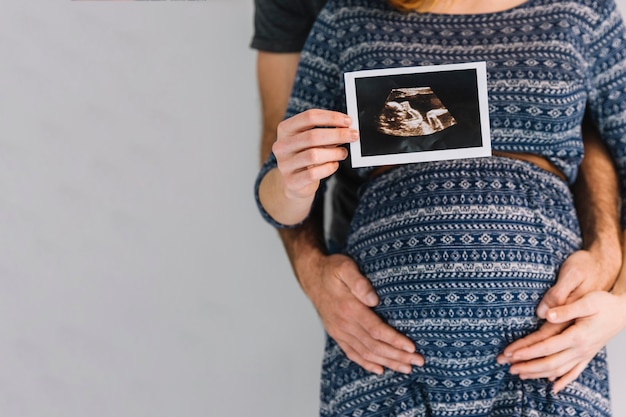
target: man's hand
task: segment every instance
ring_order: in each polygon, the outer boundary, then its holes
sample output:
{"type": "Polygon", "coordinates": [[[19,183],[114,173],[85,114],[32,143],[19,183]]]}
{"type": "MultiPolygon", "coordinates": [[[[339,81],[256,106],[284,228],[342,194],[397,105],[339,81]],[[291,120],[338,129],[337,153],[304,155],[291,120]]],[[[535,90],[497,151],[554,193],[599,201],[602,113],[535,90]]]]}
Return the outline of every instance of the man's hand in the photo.
{"type": "Polygon", "coordinates": [[[305,273],[311,277],[303,277],[301,272],[299,278],[305,291],[315,306],[327,332],[338,344],[350,359],[372,373],[380,374],[387,368],[403,373],[411,373],[411,365],[420,366],[424,364],[423,358],[415,352],[415,343],[382,321],[370,308],[378,304],[378,297],[368,280],[360,273],[356,264],[347,256],[337,255],[321,255],[316,261],[309,264],[312,268],[305,273]],[[316,282],[313,286],[305,286],[304,282],[316,282]]]}
{"type": "Polygon", "coordinates": [[[559,378],[553,389],[558,392],[581,373],[592,358],[616,332],[613,325],[606,325],[603,321],[610,317],[601,312],[602,301],[610,301],[613,310],[610,314],[617,314],[619,304],[616,298],[604,299],[603,295],[611,295],[606,292],[612,285],[615,280],[615,267],[607,271],[607,264],[597,261],[598,257],[585,250],[580,250],[572,254],[561,267],[556,284],[547,292],[537,308],[537,316],[548,319],[539,330],[509,345],[498,358],[500,364],[511,363],[510,373],[519,375],[521,379],[548,378],[554,381],[559,378]],[[595,326],[592,333],[588,326],[595,326]]]}
{"type": "MultiPolygon", "coordinates": [[[[537,316],[542,319],[546,319],[546,312],[551,308],[564,305],[570,303],[595,290],[601,290],[608,291],[612,287],[619,269],[619,264],[615,263],[610,269],[608,264],[600,260],[602,256],[594,254],[587,250],[580,250],[571,254],[562,265],[559,271],[556,284],[548,290],[537,307],[537,316]]],[[[614,256],[618,260],[621,255],[617,251],[614,256]]]]}

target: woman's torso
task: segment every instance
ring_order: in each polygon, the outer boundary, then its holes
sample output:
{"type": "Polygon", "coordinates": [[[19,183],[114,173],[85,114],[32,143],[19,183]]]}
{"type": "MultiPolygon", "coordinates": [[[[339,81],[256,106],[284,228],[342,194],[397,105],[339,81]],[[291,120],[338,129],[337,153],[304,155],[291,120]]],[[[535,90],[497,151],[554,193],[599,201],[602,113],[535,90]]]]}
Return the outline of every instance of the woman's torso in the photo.
{"type": "Polygon", "coordinates": [[[489,108],[492,147],[495,151],[541,155],[562,171],[570,182],[574,180],[583,152],[580,126],[584,115],[591,83],[590,67],[592,53],[589,49],[590,40],[601,16],[595,10],[597,2],[581,1],[530,0],[509,10],[487,14],[461,15],[400,13],[381,0],[330,0],[321,15],[321,20],[305,48],[315,54],[325,47],[336,50],[337,75],[352,71],[383,68],[418,66],[483,61],[487,63],[489,108]]]}

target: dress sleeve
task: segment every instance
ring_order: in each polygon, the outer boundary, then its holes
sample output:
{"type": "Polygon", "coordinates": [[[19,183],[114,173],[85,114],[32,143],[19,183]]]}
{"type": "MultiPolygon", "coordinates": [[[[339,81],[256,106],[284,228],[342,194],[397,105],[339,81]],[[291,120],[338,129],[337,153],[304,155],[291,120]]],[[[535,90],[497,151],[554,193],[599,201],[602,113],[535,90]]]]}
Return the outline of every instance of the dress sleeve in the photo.
{"type": "Polygon", "coordinates": [[[622,17],[613,0],[600,0],[592,2],[598,5],[598,12],[594,20],[590,22],[590,27],[586,38],[589,68],[588,103],[588,110],[602,137],[609,148],[615,162],[619,177],[622,206],[621,213],[621,220],[622,228],[626,230],[626,33],[622,17]]]}
{"type": "Polygon", "coordinates": [[[339,51],[341,47],[335,20],[336,12],[331,1],[321,12],[311,31],[302,51],[300,60],[286,114],[285,119],[307,110],[315,108],[345,112],[345,105],[343,75],[340,69],[340,58],[339,51]]]}
{"type": "MultiPolygon", "coordinates": [[[[345,112],[345,106],[343,76],[340,70],[338,52],[339,48],[332,8],[327,6],[320,14],[304,46],[288,106],[285,119],[310,109],[325,109],[345,112]]],[[[277,165],[275,156],[271,154],[262,167],[256,179],[254,188],[256,203],[264,219],[275,227],[281,228],[296,227],[300,225],[289,226],[276,222],[265,210],[261,205],[258,192],[260,183],[264,176],[277,165]]],[[[322,196],[326,188],[326,180],[323,180],[318,190],[313,204],[320,204],[323,200],[322,196]]]]}
{"type": "MultiPolygon", "coordinates": [[[[273,152],[261,168],[254,185],[255,201],[258,209],[263,219],[272,226],[279,229],[291,229],[299,227],[306,221],[306,219],[297,224],[291,225],[286,225],[275,220],[265,209],[261,203],[259,196],[259,186],[262,179],[272,168],[276,167],[276,160],[273,152]]],[[[316,207],[319,204],[323,204],[323,196],[326,190],[326,181],[322,181],[313,201],[312,207],[316,207]]]]}

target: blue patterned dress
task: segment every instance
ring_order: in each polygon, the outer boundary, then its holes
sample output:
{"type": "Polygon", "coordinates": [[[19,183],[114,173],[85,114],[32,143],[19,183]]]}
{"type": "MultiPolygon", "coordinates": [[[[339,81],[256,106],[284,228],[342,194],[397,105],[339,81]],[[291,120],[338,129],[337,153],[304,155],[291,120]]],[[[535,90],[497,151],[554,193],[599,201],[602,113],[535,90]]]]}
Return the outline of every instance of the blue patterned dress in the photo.
{"type": "MultiPolygon", "coordinates": [[[[345,111],[343,73],[356,70],[485,61],[487,65],[491,139],[494,150],[540,154],[566,174],[568,183],[527,162],[500,157],[479,158],[403,165],[371,178],[371,169],[360,168],[364,183],[345,249],[373,284],[382,301],[375,311],[388,323],[411,338],[427,362],[407,376],[389,371],[380,376],[368,373],[348,359],[332,339],[328,338],[322,367],[321,416],[507,416],[611,416],[605,351],[598,354],[576,381],[556,395],[551,392],[551,383],[545,379],[523,380],[509,374],[507,366],[496,364],[496,356],[511,342],[539,328],[534,309],[547,289],[554,284],[559,267],[569,254],[581,247],[580,233],[568,185],[574,181],[583,153],[580,123],[587,110],[617,163],[624,197],[626,178],[626,37],[621,17],[612,0],[531,0],[504,12],[474,15],[399,13],[381,0],[330,0],[320,15],[305,46],[289,106],[287,117],[315,107],[345,111]]],[[[258,180],[276,164],[272,155],[261,171],[258,180]]],[[[263,212],[268,221],[282,228],[263,212]]]]}

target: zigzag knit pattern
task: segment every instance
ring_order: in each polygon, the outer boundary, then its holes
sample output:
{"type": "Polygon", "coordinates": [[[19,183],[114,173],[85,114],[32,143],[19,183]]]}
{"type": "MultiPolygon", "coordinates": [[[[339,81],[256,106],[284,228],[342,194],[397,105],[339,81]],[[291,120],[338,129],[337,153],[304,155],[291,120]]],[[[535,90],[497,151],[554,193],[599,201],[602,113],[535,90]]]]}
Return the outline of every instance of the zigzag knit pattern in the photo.
{"type": "MultiPolygon", "coordinates": [[[[555,281],[559,266],[582,242],[568,185],[553,175],[524,162],[496,157],[404,165],[369,180],[371,169],[359,169],[366,180],[348,237],[346,252],[372,282],[382,301],[375,310],[384,320],[411,338],[427,363],[406,376],[388,370],[381,376],[369,374],[347,358],[335,342],[328,337],[322,369],[321,415],[325,417],[422,416],[444,417],[513,416],[611,416],[605,351],[599,353],[576,381],[555,396],[547,379],[521,380],[496,363],[496,357],[508,344],[538,328],[535,309],[543,294],[555,281]]],[[[286,117],[315,107],[345,111],[343,73],[359,70],[485,61],[487,65],[491,139],[494,150],[531,153],[546,157],[573,182],[583,155],[580,124],[588,111],[619,167],[623,197],[626,191],[626,40],[622,19],[612,0],[530,0],[507,11],[476,15],[450,15],[401,13],[388,6],[384,0],[328,0],[305,46],[286,117]]],[[[259,175],[259,179],[277,163],[271,156],[259,175]]]]}
{"type": "MultiPolygon", "coordinates": [[[[489,14],[469,15],[449,15],[401,13],[392,9],[382,0],[329,1],[315,25],[305,47],[289,107],[287,117],[311,108],[323,108],[345,111],[343,73],[358,70],[487,61],[488,74],[489,111],[491,122],[491,139],[494,150],[532,153],[546,157],[566,175],[571,184],[575,179],[583,154],[580,125],[587,108],[618,165],[622,187],[622,195],[626,197],[626,37],[621,16],[612,0],[531,0],[508,11],[489,14]]],[[[626,227],[626,209],[622,217],[626,227]]],[[[369,176],[367,168],[362,176],[369,176]]]]}

